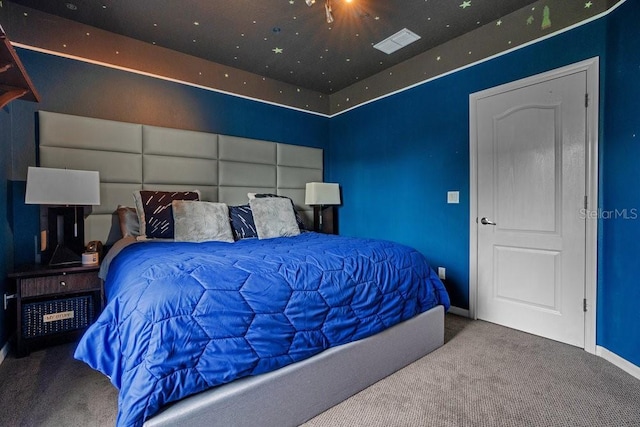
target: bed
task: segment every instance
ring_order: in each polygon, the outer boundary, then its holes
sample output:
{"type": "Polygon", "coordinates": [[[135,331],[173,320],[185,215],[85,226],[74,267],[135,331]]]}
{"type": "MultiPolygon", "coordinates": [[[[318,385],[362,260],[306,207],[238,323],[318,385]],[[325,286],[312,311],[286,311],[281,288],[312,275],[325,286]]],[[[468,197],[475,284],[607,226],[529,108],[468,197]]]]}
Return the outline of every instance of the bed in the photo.
{"type": "MultiPolygon", "coordinates": [[[[422,255],[407,247],[389,242],[333,236],[307,232],[297,236],[268,239],[245,239],[234,243],[218,242],[141,242],[125,247],[111,263],[105,286],[108,304],[99,318],[84,335],[74,355],[109,377],[120,391],[118,426],[137,426],[171,402],[244,377],[264,374],[307,359],[328,349],[365,339],[437,306],[448,308],[446,291],[422,255]]],[[[245,414],[233,411],[231,424],[214,415],[216,425],[246,424],[245,414]]],[[[294,425],[316,413],[311,412],[301,419],[288,419],[283,425],[294,425]]],[[[279,405],[283,401],[265,393],[262,397],[279,405]]],[[[371,351],[384,359],[383,347],[371,351]]],[[[264,425],[264,414],[260,413],[260,425],[264,425]]],[[[312,379],[327,374],[316,372],[312,379]]],[[[320,387],[314,393],[325,394],[320,387]]],[[[318,387],[313,382],[304,387],[318,387]]]]}
{"type": "Polygon", "coordinates": [[[305,182],[322,181],[322,150],[299,146],[45,112],[38,113],[40,166],[100,170],[102,201],[86,218],[86,240],[99,240],[112,247],[100,270],[105,282],[106,308],[77,345],[76,357],[108,376],[120,392],[118,426],[198,425],[294,426],[303,422],[444,344],[444,314],[450,303],[443,286],[420,252],[392,242],[325,235],[304,231],[311,209],[303,204],[305,182]],[[159,193],[190,194],[172,201],[172,235],[152,235],[150,217],[144,217],[143,197],[157,197],[159,193]],[[265,233],[262,216],[286,211],[284,226],[265,233]],[[234,223],[234,214],[244,211],[257,219],[255,235],[234,223]],[[139,236],[131,236],[124,218],[138,218],[139,236]],[[193,218],[201,218],[205,212],[216,221],[194,225],[193,218]],[[247,201],[249,192],[263,196],[247,201]]]}

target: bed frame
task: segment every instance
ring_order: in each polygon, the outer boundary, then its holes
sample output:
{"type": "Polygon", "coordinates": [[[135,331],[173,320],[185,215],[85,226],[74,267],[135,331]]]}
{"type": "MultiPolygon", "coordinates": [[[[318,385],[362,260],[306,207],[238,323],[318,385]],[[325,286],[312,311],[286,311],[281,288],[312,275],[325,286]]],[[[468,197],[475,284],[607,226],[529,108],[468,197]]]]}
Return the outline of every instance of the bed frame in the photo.
{"type": "Polygon", "coordinates": [[[144,423],[144,427],[175,426],[217,426],[276,427],[297,426],[427,354],[443,345],[444,339],[444,306],[436,306],[428,311],[368,338],[329,349],[315,356],[269,373],[244,378],[189,397],[170,405],[144,423]]]}
{"type": "MultiPolygon", "coordinates": [[[[85,241],[98,240],[110,244],[119,238],[119,227],[113,214],[118,204],[132,206],[132,191],[144,189],[165,190],[200,190],[204,200],[238,204],[247,203],[247,192],[270,192],[290,197],[309,222],[312,216],[311,207],[304,205],[304,190],[306,182],[323,181],[323,153],[321,149],[222,135],[120,122],[40,111],[38,115],[39,156],[40,166],[100,171],[102,205],[95,207],[85,222],[85,241]]],[[[302,423],[441,346],[444,339],[444,311],[441,305],[368,338],[327,350],[311,358],[262,375],[244,378],[189,397],[169,405],[146,422],[145,426],[294,426],[302,423]]]]}

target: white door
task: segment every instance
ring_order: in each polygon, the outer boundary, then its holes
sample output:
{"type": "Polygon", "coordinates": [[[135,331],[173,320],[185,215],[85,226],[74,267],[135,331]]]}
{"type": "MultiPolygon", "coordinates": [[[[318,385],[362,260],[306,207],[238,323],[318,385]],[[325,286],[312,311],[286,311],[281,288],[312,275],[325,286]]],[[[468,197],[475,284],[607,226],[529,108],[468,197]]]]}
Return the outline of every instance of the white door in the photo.
{"type": "Polygon", "coordinates": [[[585,316],[583,306],[585,295],[585,240],[586,152],[587,132],[585,96],[587,92],[587,72],[581,71],[518,88],[508,87],[503,91],[476,99],[477,175],[477,318],[581,347],[585,345],[585,316]]]}

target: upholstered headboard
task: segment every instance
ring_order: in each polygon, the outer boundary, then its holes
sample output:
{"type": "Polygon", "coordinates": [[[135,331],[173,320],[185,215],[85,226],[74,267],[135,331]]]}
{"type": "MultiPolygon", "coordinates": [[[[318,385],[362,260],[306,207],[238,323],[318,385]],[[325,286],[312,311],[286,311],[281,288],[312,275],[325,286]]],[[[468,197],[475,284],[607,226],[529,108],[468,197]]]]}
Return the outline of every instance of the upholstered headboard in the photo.
{"type": "Polygon", "coordinates": [[[48,167],[100,171],[101,204],[93,208],[85,223],[85,241],[100,240],[111,244],[118,236],[113,233],[114,212],[118,205],[134,206],[133,192],[140,189],[161,190],[200,190],[203,200],[223,202],[232,205],[248,203],[247,192],[274,193],[290,197],[308,224],[312,224],[312,210],[304,204],[305,183],[323,180],[323,153],[321,149],[208,133],[151,126],[39,111],[38,116],[39,166],[48,167]]]}

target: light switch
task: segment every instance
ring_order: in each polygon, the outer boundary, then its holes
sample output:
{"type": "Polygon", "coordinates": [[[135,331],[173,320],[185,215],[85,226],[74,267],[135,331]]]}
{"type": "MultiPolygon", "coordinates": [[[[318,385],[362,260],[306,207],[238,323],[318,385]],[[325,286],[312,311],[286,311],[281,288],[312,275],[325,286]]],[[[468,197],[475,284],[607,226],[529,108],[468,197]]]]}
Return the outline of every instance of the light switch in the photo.
{"type": "Polygon", "coordinates": [[[452,204],[458,204],[459,202],[459,191],[448,191],[447,194],[447,203],[452,204]]]}

